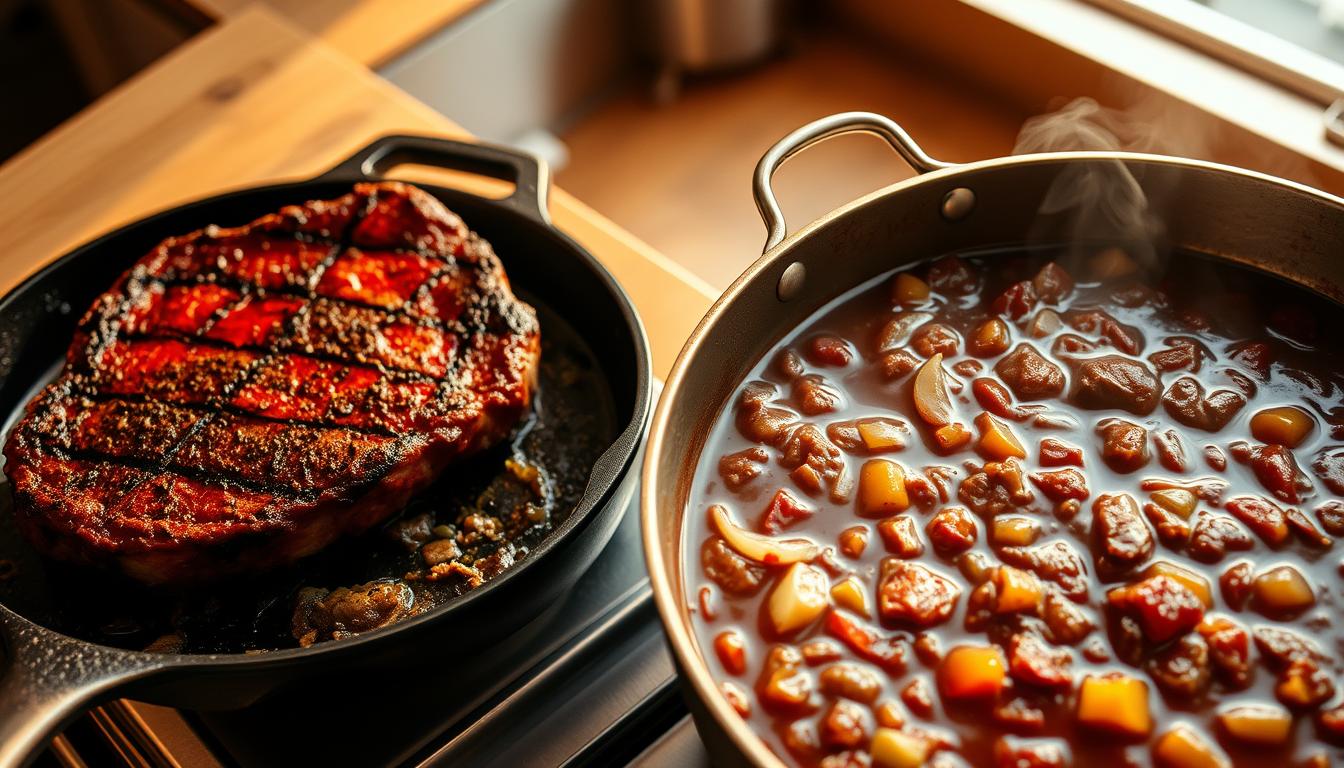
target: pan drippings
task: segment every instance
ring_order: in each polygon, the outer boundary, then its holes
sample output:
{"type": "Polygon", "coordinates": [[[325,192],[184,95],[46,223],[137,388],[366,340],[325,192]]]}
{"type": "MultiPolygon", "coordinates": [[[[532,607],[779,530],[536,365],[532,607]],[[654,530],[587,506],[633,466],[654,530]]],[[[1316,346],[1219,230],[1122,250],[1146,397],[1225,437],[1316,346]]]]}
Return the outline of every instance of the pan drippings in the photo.
{"type": "Polygon", "coordinates": [[[687,594],[699,645],[727,700],[782,759],[801,766],[844,766],[1328,766],[1344,760],[1344,692],[1341,688],[1344,483],[1344,366],[1334,330],[1344,318],[1336,306],[1267,276],[1182,253],[1151,269],[1113,247],[1088,253],[1033,250],[944,257],[871,282],[824,308],[758,364],[721,415],[699,460],[683,538],[687,594]]]}

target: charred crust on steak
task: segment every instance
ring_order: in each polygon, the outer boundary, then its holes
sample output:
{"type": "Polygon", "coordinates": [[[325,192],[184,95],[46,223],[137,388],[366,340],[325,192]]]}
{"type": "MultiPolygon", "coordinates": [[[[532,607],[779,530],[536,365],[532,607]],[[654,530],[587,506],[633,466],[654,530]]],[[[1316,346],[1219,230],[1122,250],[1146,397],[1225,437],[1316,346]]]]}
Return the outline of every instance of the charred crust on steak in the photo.
{"type": "Polygon", "coordinates": [[[130,268],[82,317],[61,375],[30,402],[4,447],[20,528],[39,549],[59,559],[117,567],[147,583],[196,583],[287,564],[390,518],[449,462],[500,441],[529,409],[541,348],[535,310],[515,297],[494,250],[432,196],[407,184],[358,184],[342,198],[287,207],[238,228],[211,227],[164,241],[130,268]]]}

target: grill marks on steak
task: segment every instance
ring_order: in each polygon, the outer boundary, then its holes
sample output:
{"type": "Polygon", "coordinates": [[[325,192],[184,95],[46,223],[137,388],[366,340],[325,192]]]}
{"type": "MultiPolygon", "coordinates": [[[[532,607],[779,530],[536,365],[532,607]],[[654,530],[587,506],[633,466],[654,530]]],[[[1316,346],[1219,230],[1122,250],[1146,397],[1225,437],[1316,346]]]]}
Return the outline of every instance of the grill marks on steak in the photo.
{"type": "Polygon", "coordinates": [[[199,581],[279,565],[315,551],[344,533],[363,531],[398,510],[452,459],[501,439],[529,406],[540,352],[535,312],[513,296],[499,261],[488,245],[434,199],[407,184],[362,184],[340,199],[289,207],[238,229],[211,228],[166,241],[132,267],[83,318],[61,376],[32,401],[5,446],[7,469],[15,490],[21,528],[40,548],[59,558],[115,564],[145,582],[199,581]]]}

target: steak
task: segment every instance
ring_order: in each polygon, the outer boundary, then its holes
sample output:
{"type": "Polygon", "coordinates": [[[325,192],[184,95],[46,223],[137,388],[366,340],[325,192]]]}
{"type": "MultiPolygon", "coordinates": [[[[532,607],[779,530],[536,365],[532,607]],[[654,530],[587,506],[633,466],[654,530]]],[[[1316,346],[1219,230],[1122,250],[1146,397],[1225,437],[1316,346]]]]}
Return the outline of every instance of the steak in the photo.
{"type": "Polygon", "coordinates": [[[501,440],[529,409],[540,355],[540,331],[534,310],[514,296],[492,247],[429,194],[407,184],[358,184],[342,198],[290,206],[238,228],[211,227],[163,242],[134,264],[83,316],[59,377],[30,402],[3,447],[20,529],[39,550],[57,559],[118,568],[143,583],[199,583],[280,566],[316,552],[340,537],[360,533],[396,514],[450,462],[501,440]]]}

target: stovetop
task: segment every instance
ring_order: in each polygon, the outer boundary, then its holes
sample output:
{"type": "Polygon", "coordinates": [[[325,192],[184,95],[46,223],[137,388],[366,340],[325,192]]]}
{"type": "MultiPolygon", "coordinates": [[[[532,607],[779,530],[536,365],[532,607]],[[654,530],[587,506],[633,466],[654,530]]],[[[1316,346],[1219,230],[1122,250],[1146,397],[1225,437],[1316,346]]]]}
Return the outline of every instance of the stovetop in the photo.
{"type": "Polygon", "coordinates": [[[524,629],[486,652],[467,658],[414,657],[377,673],[319,678],[277,693],[246,709],[224,713],[174,710],[120,700],[97,708],[68,728],[41,759],[45,765],[226,766],[308,765],[391,766],[532,766],[709,765],[707,757],[686,712],[648,584],[640,540],[638,516],[632,504],[606,549],[565,600],[533,619],[524,629]]]}

